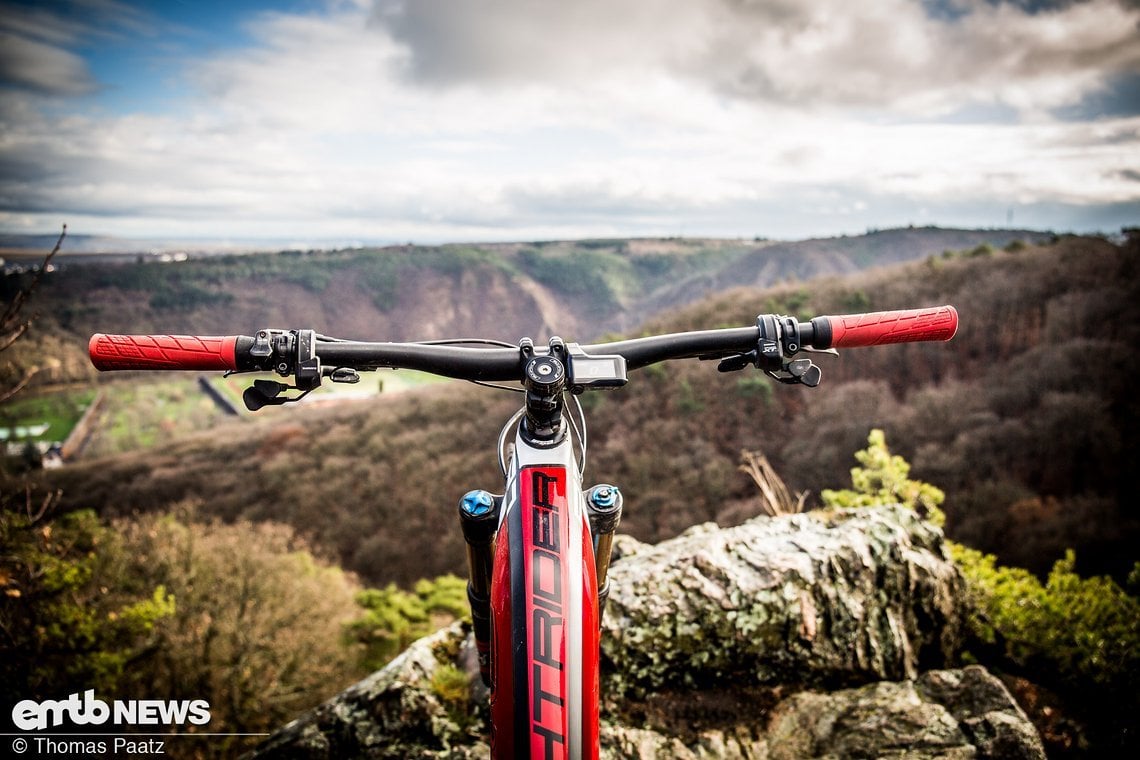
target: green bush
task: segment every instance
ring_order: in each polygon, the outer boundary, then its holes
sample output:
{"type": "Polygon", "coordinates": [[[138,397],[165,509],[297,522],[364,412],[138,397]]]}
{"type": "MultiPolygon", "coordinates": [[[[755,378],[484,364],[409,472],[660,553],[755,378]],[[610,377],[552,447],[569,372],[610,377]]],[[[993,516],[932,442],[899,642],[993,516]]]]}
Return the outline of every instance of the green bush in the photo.
{"type": "Polygon", "coordinates": [[[450,662],[439,666],[433,674],[431,680],[431,690],[447,708],[450,717],[458,722],[469,722],[471,712],[468,706],[470,701],[471,683],[466,673],[450,662]]]}
{"type": "Polygon", "coordinates": [[[738,379],[736,383],[736,394],[744,398],[759,398],[766,406],[772,403],[774,390],[771,380],[765,375],[757,373],[751,373],[738,379]]]}
{"type": "Polygon", "coordinates": [[[800,321],[808,321],[815,315],[808,309],[811,299],[811,295],[805,288],[801,287],[793,291],[787,290],[777,293],[765,300],[763,309],[766,313],[793,315],[800,321]]]}
{"type": "MultiPolygon", "coordinates": [[[[969,625],[977,643],[997,661],[989,664],[1014,671],[1056,690],[1093,729],[1089,750],[1100,752],[1118,751],[1137,742],[1128,729],[1140,712],[1140,600],[1106,576],[1083,578],[1075,573],[1075,553],[1070,551],[1054,565],[1045,583],[1024,569],[997,565],[995,557],[951,542],[951,554],[966,579],[973,610],[969,625]]],[[[1132,578],[1140,578],[1138,562],[1132,578]]]]}
{"type": "Polygon", "coordinates": [[[0,658],[0,689],[11,703],[26,698],[56,698],[78,684],[106,693],[116,689],[128,665],[150,650],[156,643],[155,624],[175,614],[175,600],[163,584],[128,578],[129,549],[117,532],[103,525],[93,511],[72,512],[52,522],[37,523],[16,512],[4,509],[0,511],[0,545],[5,547],[0,565],[0,583],[3,587],[4,603],[0,607],[0,638],[5,657],[0,658]]]}
{"type": "Polygon", "coordinates": [[[853,455],[862,466],[851,469],[852,489],[837,490],[825,489],[821,492],[821,499],[827,507],[858,507],[897,503],[916,511],[937,525],[942,525],[945,519],[940,507],[945,498],[944,492],[932,485],[921,481],[909,479],[910,465],[900,456],[891,454],[885,442],[883,430],[873,429],[868,436],[868,447],[853,455]]]}
{"type": "MultiPolygon", "coordinates": [[[[1082,578],[1075,572],[1076,554],[1070,550],[1053,567],[1044,583],[1026,569],[998,565],[994,556],[948,541],[952,558],[963,574],[969,596],[971,641],[968,656],[998,670],[1012,671],[1032,682],[1055,690],[1071,711],[1082,719],[1088,732],[1085,749],[1096,753],[1135,749],[1136,739],[1130,727],[1140,712],[1140,600],[1106,576],[1082,578]]],[[[910,466],[902,457],[890,454],[882,430],[871,430],[867,448],[855,454],[861,466],[852,469],[852,489],[823,491],[821,495],[826,506],[854,507],[896,502],[917,510],[941,524],[943,493],[932,485],[909,479],[910,466]]],[[[1129,577],[1129,586],[1140,587],[1140,562],[1129,577]]]]}
{"type": "Polygon", "coordinates": [[[1129,677],[1135,691],[1140,688],[1140,599],[1130,595],[1109,577],[1100,576],[1081,578],[1075,571],[1075,553],[1070,551],[1055,564],[1045,583],[1024,569],[997,565],[995,557],[958,544],[951,544],[952,556],[966,577],[977,612],[971,623],[977,638],[987,644],[1001,643],[1005,656],[1020,666],[1044,662],[1070,686],[1080,684],[1098,687],[1111,687],[1124,675],[1129,677]]]}
{"type": "MultiPolygon", "coordinates": [[[[289,527],[271,523],[192,522],[193,506],[187,506],[181,515],[149,515],[114,523],[128,557],[122,585],[159,581],[178,603],[175,612],[154,626],[154,647],[147,657],[135,660],[120,681],[119,692],[142,698],[159,695],[169,698],[204,698],[211,703],[211,730],[242,732],[269,731],[362,677],[354,652],[340,638],[342,627],[357,611],[352,600],[360,585],[338,568],[316,559],[289,527]]],[[[221,745],[222,755],[236,755],[247,743],[234,736],[221,745]]]]}
{"type": "Polygon", "coordinates": [[[872,307],[872,302],[870,298],[864,290],[861,289],[850,292],[843,297],[842,301],[844,308],[854,313],[871,311],[872,307]]]}
{"type": "Polygon", "coordinates": [[[0,607],[0,693],[9,706],[22,699],[54,699],[91,688],[103,699],[205,699],[211,706],[211,731],[236,733],[218,740],[217,750],[227,757],[251,746],[237,733],[269,731],[361,677],[355,653],[341,638],[342,625],[358,613],[352,598],[359,585],[339,569],[320,562],[301,547],[292,530],[278,525],[194,523],[169,515],[149,515],[107,524],[89,510],[69,513],[50,521],[35,521],[7,508],[0,510],[0,545],[5,546],[0,571],[3,603],[0,607]]]}
{"type": "Polygon", "coordinates": [[[382,589],[367,589],[358,593],[356,597],[357,604],[364,609],[364,614],[347,625],[346,633],[349,640],[362,646],[362,666],[370,670],[379,669],[416,640],[460,618],[469,618],[465,580],[449,573],[431,580],[423,579],[417,582],[412,592],[404,591],[392,583],[382,589]]]}
{"type": "Polygon", "coordinates": [[[705,404],[702,400],[699,393],[687,377],[679,380],[678,386],[679,392],[677,404],[679,410],[686,415],[690,415],[699,413],[705,409],[705,404]]]}

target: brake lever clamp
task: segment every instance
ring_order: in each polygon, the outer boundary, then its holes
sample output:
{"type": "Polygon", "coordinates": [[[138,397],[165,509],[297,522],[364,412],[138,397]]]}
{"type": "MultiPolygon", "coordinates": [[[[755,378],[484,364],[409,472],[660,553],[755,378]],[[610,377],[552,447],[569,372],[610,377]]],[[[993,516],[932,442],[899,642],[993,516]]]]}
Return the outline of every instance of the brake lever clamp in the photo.
{"type": "Polygon", "coordinates": [[[722,372],[739,371],[750,365],[769,373],[785,371],[787,362],[785,356],[789,358],[800,350],[798,326],[794,318],[767,314],[757,316],[758,339],[756,348],[747,352],[722,358],[717,369],[722,372]]]}
{"type": "Polygon", "coordinates": [[[336,382],[353,382],[343,373],[336,378],[337,369],[327,373],[322,367],[316,352],[317,335],[313,330],[294,330],[262,329],[255,334],[249,353],[255,360],[255,367],[248,371],[272,371],[285,378],[292,376],[293,385],[270,380],[257,380],[243,392],[243,402],[249,411],[256,411],[266,406],[275,406],[299,401],[321,384],[322,376],[331,375],[336,382]],[[284,395],[286,391],[299,391],[295,396],[284,395]]]}
{"type": "Polygon", "coordinates": [[[250,356],[260,359],[271,357],[273,355],[272,336],[272,331],[266,329],[258,331],[254,337],[254,343],[249,352],[250,356]]]}
{"type": "Polygon", "coordinates": [[[718,370],[722,372],[738,371],[750,365],[760,369],[777,381],[787,384],[801,384],[815,388],[821,380],[821,370],[807,358],[792,358],[797,352],[804,351],[827,353],[838,353],[831,350],[824,352],[802,345],[798,321],[793,317],[766,314],[757,316],[758,339],[756,350],[723,358],[718,365],[718,370]]]}

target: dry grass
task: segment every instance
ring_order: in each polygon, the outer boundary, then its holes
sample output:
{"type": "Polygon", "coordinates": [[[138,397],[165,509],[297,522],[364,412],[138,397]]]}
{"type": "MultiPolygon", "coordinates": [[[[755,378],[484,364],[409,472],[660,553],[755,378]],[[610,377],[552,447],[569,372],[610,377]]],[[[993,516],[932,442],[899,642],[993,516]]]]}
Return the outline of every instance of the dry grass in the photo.
{"type": "Polygon", "coordinates": [[[786,484],[761,451],[741,451],[741,464],[738,469],[750,476],[760,492],[760,504],[765,513],[772,516],[795,514],[803,511],[808,493],[804,491],[799,492],[793,497],[786,484]]]}

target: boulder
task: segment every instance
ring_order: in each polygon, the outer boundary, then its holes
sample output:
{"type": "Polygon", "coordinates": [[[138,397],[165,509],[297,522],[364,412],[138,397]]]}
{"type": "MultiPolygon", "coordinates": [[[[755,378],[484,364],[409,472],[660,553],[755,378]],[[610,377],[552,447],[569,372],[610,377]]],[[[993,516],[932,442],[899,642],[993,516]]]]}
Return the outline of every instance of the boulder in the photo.
{"type": "MultiPolygon", "coordinates": [[[[756,520],[731,528],[703,525],[653,547],[623,537],[611,575],[613,587],[603,622],[603,758],[809,758],[813,757],[1044,758],[1040,737],[1002,684],[979,665],[955,669],[965,618],[962,579],[947,555],[941,531],[900,506],[817,512],[756,520]]],[[[282,728],[252,754],[258,758],[484,758],[488,756],[487,693],[479,680],[469,626],[460,622],[418,642],[378,672],[282,728]]]]}
{"type": "Polygon", "coordinates": [[[986,758],[1045,758],[1040,736],[1001,682],[978,665],[959,670],[938,670],[925,672],[912,681],[884,682],[829,693],[801,692],[780,703],[770,716],[766,740],[769,760],[794,760],[829,757],[986,758]]]}
{"type": "Polygon", "coordinates": [[[783,517],[759,517],[737,527],[700,526],[654,547],[623,548],[623,557],[612,567],[612,589],[603,623],[602,650],[610,677],[607,685],[624,695],[666,685],[699,686],[727,680],[776,684],[833,686],[912,678],[923,668],[939,667],[953,660],[964,636],[964,582],[946,552],[941,530],[900,506],[871,509],[821,510],[783,517]]]}
{"type": "Polygon", "coordinates": [[[252,753],[251,757],[334,760],[353,758],[488,758],[486,692],[479,677],[473,637],[467,624],[458,622],[416,642],[380,670],[278,730],[252,753]],[[464,673],[468,688],[457,694],[445,686],[444,677],[464,673]]]}

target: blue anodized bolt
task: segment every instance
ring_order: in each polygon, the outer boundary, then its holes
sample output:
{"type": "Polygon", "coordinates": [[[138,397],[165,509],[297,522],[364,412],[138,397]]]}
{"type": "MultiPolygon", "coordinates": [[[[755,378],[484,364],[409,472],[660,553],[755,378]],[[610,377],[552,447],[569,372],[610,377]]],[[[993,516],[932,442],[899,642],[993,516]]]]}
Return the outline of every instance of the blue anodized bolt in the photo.
{"type": "Polygon", "coordinates": [[[592,505],[599,509],[607,509],[613,507],[618,497],[619,493],[617,486],[603,485],[591,490],[589,497],[592,505]]]}
{"type": "Polygon", "coordinates": [[[493,497],[489,492],[480,489],[467,492],[462,498],[460,502],[460,508],[463,513],[472,517],[479,517],[488,514],[493,509],[493,497]]]}

